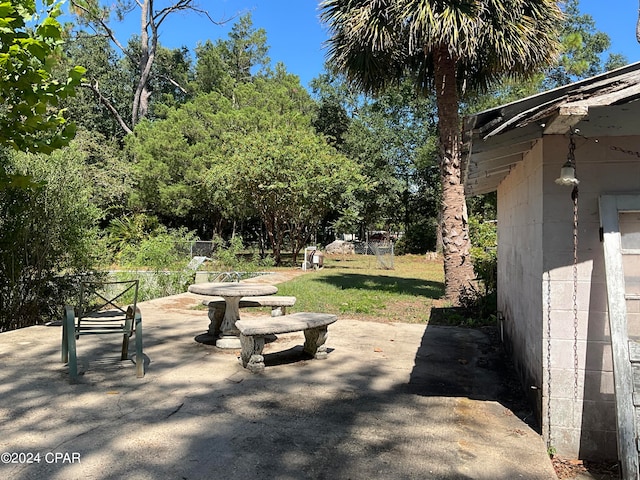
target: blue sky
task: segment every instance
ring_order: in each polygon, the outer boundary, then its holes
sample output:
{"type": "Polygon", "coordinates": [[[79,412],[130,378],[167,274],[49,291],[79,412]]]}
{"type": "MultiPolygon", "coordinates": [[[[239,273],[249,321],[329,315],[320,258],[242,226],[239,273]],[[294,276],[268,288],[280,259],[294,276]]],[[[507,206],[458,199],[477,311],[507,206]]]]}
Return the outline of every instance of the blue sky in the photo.
{"type": "Polygon", "coordinates": [[[623,53],[631,64],[640,60],[640,45],[637,41],[635,36],[636,24],[638,17],[638,0],[580,0],[579,5],[580,11],[584,14],[588,14],[592,16],[596,23],[596,28],[608,34],[611,39],[611,53],[623,53]]]}
{"type": "MultiPolygon", "coordinates": [[[[286,65],[288,71],[299,76],[303,85],[308,86],[309,81],[322,72],[326,53],[322,45],[328,36],[326,30],[320,23],[318,17],[318,0],[200,0],[199,5],[208,10],[214,20],[229,18],[251,11],[255,28],[265,28],[270,49],[270,56],[273,63],[280,61],[286,65]]],[[[596,22],[596,28],[608,34],[612,41],[611,52],[624,54],[630,63],[640,61],[640,46],[635,37],[635,29],[638,12],[638,0],[580,0],[580,9],[582,13],[590,14],[596,22]]],[[[179,14],[169,18],[161,31],[161,43],[171,49],[186,45],[192,52],[198,42],[204,42],[208,39],[226,38],[233,22],[220,26],[213,25],[203,17],[192,14],[179,14]]],[[[130,18],[131,33],[135,33],[139,22],[138,18],[130,18]]],[[[122,33],[126,34],[126,29],[122,28],[122,33]]]]}
{"type": "MultiPolygon", "coordinates": [[[[300,76],[302,85],[308,86],[309,81],[323,71],[325,55],[322,44],[327,37],[326,30],[321,24],[318,18],[318,0],[197,0],[198,5],[209,12],[211,17],[216,21],[236,17],[248,12],[252,13],[254,27],[266,29],[267,35],[267,42],[270,47],[269,55],[273,64],[283,62],[289,72],[300,76]]],[[[214,25],[205,17],[191,13],[181,12],[169,17],[160,30],[160,41],[163,46],[171,48],[186,46],[193,52],[196,45],[209,39],[213,41],[219,38],[226,39],[234,19],[222,26],[214,25]]],[[[117,29],[124,37],[139,32],[139,21],[136,10],[126,22],[117,29]]],[[[164,5],[169,4],[168,0],[156,3],[164,5]]]]}

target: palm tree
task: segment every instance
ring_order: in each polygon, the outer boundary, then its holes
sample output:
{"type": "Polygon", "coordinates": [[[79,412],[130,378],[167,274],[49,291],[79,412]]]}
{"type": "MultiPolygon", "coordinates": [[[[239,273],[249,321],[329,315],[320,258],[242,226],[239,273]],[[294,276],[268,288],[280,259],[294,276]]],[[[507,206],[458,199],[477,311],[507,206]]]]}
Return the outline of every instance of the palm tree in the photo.
{"type": "Polygon", "coordinates": [[[321,18],[330,28],[328,57],[330,64],[343,73],[352,84],[366,92],[377,92],[401,78],[411,77],[421,94],[435,93],[439,123],[440,165],[442,188],[442,232],[444,244],[445,296],[455,304],[459,303],[461,292],[474,275],[471,261],[464,192],[461,176],[461,142],[460,99],[467,89],[485,87],[505,74],[526,77],[552,61],[559,47],[558,35],[563,13],[553,0],[324,0],[320,5],[321,18]]]}

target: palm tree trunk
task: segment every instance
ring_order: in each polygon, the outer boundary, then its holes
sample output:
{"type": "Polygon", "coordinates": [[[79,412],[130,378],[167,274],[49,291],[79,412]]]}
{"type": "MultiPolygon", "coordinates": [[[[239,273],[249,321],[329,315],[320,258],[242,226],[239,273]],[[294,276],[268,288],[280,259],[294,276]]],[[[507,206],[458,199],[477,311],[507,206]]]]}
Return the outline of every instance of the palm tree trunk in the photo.
{"type": "Polygon", "coordinates": [[[460,156],[461,158],[461,132],[459,112],[459,101],[456,80],[456,62],[445,47],[441,47],[435,53],[434,77],[436,85],[436,98],[438,114],[441,157],[440,166],[442,190],[442,227],[445,282],[445,297],[455,305],[459,305],[461,293],[474,277],[473,267],[470,256],[470,246],[464,189],[461,179],[460,156]]]}

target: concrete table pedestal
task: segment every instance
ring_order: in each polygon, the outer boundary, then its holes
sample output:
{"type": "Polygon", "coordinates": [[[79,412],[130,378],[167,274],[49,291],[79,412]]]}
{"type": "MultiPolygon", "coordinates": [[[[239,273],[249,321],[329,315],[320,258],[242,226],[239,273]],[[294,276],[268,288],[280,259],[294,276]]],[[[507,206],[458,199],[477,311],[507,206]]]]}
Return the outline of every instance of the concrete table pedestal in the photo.
{"type": "Polygon", "coordinates": [[[187,289],[191,293],[209,296],[218,296],[224,298],[225,302],[225,314],[221,324],[219,337],[216,340],[216,346],[225,349],[236,349],[241,348],[239,336],[239,332],[235,324],[240,319],[239,312],[240,298],[246,297],[272,295],[277,293],[277,287],[269,285],[234,283],[202,283],[192,285],[187,289]]]}

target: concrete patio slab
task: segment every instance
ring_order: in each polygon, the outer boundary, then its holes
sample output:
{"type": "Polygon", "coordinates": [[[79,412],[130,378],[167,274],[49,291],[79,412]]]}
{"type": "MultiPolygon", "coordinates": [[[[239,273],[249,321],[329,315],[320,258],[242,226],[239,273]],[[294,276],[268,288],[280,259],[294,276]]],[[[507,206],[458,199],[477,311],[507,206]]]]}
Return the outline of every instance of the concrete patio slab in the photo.
{"type": "Polygon", "coordinates": [[[341,317],[329,329],[327,360],[303,358],[301,332],[283,335],[265,347],[265,372],[259,375],[249,374],[238,362],[239,351],[227,351],[203,342],[209,322],[206,309],[194,310],[203,297],[189,293],[139,304],[143,315],[146,376],[137,380],[133,361],[119,362],[119,343],[117,337],[82,337],[78,342],[79,384],[69,385],[67,369],[60,361],[61,326],[38,326],[0,334],[0,453],[0,477],[15,480],[40,479],[248,479],[427,479],[546,480],[557,478],[540,437],[501,400],[504,383],[490,338],[480,330],[407,324],[363,322],[341,317]]]}

